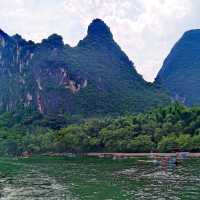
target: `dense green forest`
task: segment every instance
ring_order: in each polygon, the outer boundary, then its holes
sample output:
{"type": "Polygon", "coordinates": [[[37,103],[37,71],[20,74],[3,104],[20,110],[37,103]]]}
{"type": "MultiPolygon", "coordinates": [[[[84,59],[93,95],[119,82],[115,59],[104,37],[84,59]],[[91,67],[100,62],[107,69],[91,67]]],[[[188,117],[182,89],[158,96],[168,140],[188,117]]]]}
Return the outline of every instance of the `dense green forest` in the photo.
{"type": "Polygon", "coordinates": [[[179,149],[183,151],[200,151],[200,107],[189,108],[177,103],[171,105],[166,107],[156,109],[149,112],[135,115],[130,115],[119,117],[107,117],[99,119],[94,118],[85,120],[80,117],[82,116],[61,116],[55,118],[51,116],[45,117],[40,114],[31,112],[13,113],[2,113],[0,116],[0,154],[19,155],[26,151],[34,153],[59,152],[105,152],[148,152],[152,151],[169,152],[179,149]]]}

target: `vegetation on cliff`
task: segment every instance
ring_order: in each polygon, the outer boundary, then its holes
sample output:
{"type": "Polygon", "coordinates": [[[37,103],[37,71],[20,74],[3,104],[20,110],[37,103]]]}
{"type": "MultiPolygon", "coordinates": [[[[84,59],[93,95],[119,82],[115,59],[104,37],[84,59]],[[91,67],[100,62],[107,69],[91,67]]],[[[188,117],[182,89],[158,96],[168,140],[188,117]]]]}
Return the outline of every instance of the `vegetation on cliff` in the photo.
{"type": "Polygon", "coordinates": [[[177,100],[189,106],[194,105],[200,105],[200,84],[199,80],[200,70],[200,61],[199,57],[200,47],[199,42],[200,44],[200,29],[192,30],[186,32],[174,46],[169,54],[165,60],[162,67],[159,72],[157,78],[157,82],[167,89],[169,90],[171,96],[177,100]]]}
{"type": "Polygon", "coordinates": [[[36,44],[32,42],[24,40],[21,36],[17,35],[12,37],[0,30],[0,111],[16,111],[19,109],[33,109],[43,114],[52,115],[58,115],[66,113],[70,115],[83,115],[87,117],[93,117],[109,115],[121,115],[127,113],[137,113],[145,111],[154,107],[164,105],[170,102],[169,96],[157,85],[151,84],[145,81],[137,72],[133,63],[114,40],[113,36],[108,26],[101,19],[96,19],[89,25],[87,35],[76,47],[72,47],[65,45],[61,36],[54,34],[41,42],[36,44]]]}

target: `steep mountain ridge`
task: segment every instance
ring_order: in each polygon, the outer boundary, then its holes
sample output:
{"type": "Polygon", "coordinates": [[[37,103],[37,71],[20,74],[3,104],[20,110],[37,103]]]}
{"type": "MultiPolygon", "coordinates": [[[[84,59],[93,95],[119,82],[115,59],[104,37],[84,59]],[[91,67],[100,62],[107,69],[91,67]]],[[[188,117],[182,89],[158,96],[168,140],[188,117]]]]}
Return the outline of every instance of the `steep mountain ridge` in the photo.
{"type": "Polygon", "coordinates": [[[188,105],[200,105],[200,29],[195,30],[191,30],[184,33],[180,40],[177,42],[165,60],[161,69],[156,79],[165,87],[166,87],[174,98],[188,105]]]}
{"type": "Polygon", "coordinates": [[[20,35],[10,36],[0,30],[0,109],[3,111],[14,111],[18,109],[27,109],[31,108],[45,114],[79,114],[87,116],[97,115],[130,113],[143,111],[152,107],[164,104],[169,101],[168,96],[157,87],[144,81],[142,77],[136,71],[133,64],[113,39],[113,36],[108,26],[101,19],[96,19],[89,25],[87,36],[79,42],[77,46],[72,48],[68,45],[65,45],[61,36],[54,34],[45,39],[40,43],[36,43],[24,40],[20,35]]]}

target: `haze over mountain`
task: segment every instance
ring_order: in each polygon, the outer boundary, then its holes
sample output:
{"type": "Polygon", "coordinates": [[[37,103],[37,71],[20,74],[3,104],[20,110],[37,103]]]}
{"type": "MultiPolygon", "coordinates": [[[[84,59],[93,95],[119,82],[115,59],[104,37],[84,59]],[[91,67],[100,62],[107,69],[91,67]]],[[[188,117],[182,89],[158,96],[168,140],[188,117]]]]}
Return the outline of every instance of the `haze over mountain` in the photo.
{"type": "Polygon", "coordinates": [[[191,30],[185,33],[181,38],[175,45],[166,59],[159,73],[158,72],[157,80],[162,83],[162,85],[168,89],[173,97],[177,100],[181,101],[188,105],[200,105],[200,29],[196,30],[191,30]]]}
{"type": "Polygon", "coordinates": [[[94,115],[115,114],[119,114],[127,112],[136,112],[143,111],[151,107],[164,104],[169,100],[166,94],[155,86],[144,81],[143,79],[136,71],[133,64],[126,55],[115,42],[108,26],[101,19],[95,19],[89,26],[87,35],[75,48],[64,44],[61,36],[54,34],[45,39],[40,43],[36,43],[24,40],[20,35],[10,36],[0,30],[0,108],[4,111],[11,111],[19,109],[30,108],[37,110],[42,113],[49,114],[61,114],[65,113],[72,114],[94,115]]]}

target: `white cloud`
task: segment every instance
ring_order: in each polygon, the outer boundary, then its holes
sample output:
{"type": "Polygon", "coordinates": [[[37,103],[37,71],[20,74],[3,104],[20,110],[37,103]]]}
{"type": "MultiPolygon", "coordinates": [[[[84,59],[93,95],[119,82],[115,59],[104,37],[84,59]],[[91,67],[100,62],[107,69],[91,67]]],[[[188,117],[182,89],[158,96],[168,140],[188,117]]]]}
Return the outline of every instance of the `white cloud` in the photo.
{"type": "Polygon", "coordinates": [[[64,38],[66,43],[74,45],[86,35],[87,27],[93,18],[102,18],[111,28],[115,39],[134,62],[138,71],[148,80],[152,80],[161,66],[164,59],[173,45],[185,30],[199,27],[199,15],[200,2],[197,0],[27,0],[0,0],[0,28],[11,34],[18,33],[22,34],[25,38],[38,41],[54,32],[61,34],[64,38]]]}

